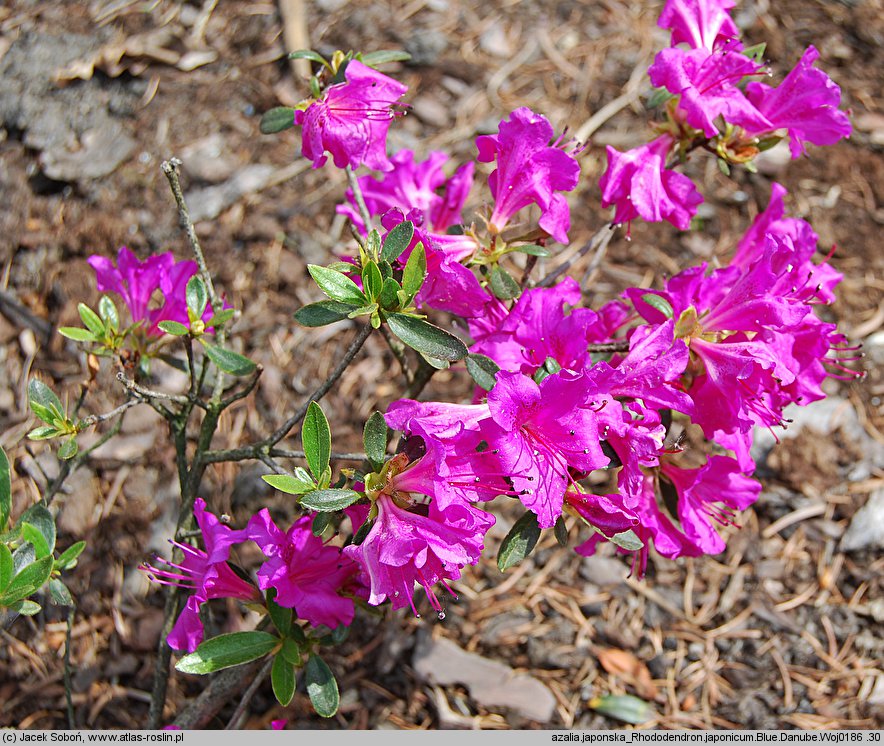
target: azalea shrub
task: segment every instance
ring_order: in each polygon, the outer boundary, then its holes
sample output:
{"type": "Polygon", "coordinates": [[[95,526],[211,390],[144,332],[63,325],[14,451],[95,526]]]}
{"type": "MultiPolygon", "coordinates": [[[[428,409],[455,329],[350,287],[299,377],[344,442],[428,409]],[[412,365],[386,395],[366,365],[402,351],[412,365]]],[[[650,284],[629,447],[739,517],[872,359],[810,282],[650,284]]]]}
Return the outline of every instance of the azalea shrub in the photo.
{"type": "MultiPolygon", "coordinates": [[[[176,669],[198,675],[245,665],[246,676],[269,675],[279,703],[290,703],[300,670],[317,713],[329,717],[337,711],[339,691],[321,649],[341,643],[364,609],[387,605],[442,617],[466,566],[478,563],[494,520],[492,501],[514,500],[523,510],[499,548],[498,567],[505,571],[529,555],[545,530],[583,556],[610,542],[631,559],[632,574],[642,577],[651,552],[669,560],[723,552],[722,529],[759,498],[752,447],[755,429],[786,427],[786,407],[820,401],[826,377],[851,379],[856,350],[818,311],[833,301],[839,280],[809,223],[786,214],[785,189],[774,183],[769,204],[749,225],[726,264],[688,266],[656,288],[624,288],[620,297],[597,308],[557,255],[570,238],[569,196],[581,179],[579,156],[585,150],[540,112],[518,107],[475,141],[475,159],[492,169],[486,181],[477,178],[475,162],[454,165],[444,152],[387,151],[387,133],[408,110],[408,88],[377,68],[408,57],[399,52],[337,53],[329,60],[307,49],[291,55],[311,61],[310,95],[298,107],[272,109],[260,121],[266,135],[299,128],[301,154],[317,168],[346,170],[350,186],[337,209],[353,226],[351,252],[326,266],[309,265],[310,276],[326,299],[292,311],[306,328],[353,320],[358,330],[331,374],[274,432],[251,444],[222,451],[210,447],[221,413],[256,387],[262,370],[232,346],[236,313],[215,288],[181,195],[175,160],[164,164],[196,260],[176,261],[170,252],[140,260],[123,247],[114,261],[98,254],[90,259],[102,297],[97,311],[80,304],[83,326],[59,330],[115,364],[127,398],[112,414],[79,417],[37,381],[31,389],[33,412],[45,422],[30,437],[65,439],[58,455],[74,468],[89,456],[76,446],[79,433],[139,405],[151,406],[168,421],[177,451],[182,513],[169,558],[146,558],[142,570],[170,590],[152,705],[153,725],[160,723],[171,649],[178,652],[176,669]],[[320,404],[370,336],[387,345],[402,368],[402,396],[364,423],[363,454],[335,456],[330,425],[320,404]],[[260,460],[272,471],[264,480],[292,498],[290,521],[280,524],[262,507],[244,525],[232,526],[197,489],[211,463],[260,460]],[[264,617],[255,630],[207,637],[200,607],[221,598],[238,600],[264,617]],[[435,370],[463,364],[476,383],[471,402],[417,399],[435,370]],[[151,369],[172,364],[190,376],[186,394],[150,389],[151,369]],[[230,551],[244,542],[256,544],[264,559],[253,568],[233,565],[230,551]],[[594,490],[600,470],[616,475],[616,490],[594,490]],[[286,450],[279,444],[299,425],[301,451],[286,450]],[[481,210],[465,216],[467,198],[480,192],[481,210]],[[544,277],[533,276],[540,257],[556,267],[544,277]]],[[[600,184],[602,208],[614,208],[583,252],[603,250],[616,227],[642,220],[693,230],[702,191],[680,168],[692,158],[713,157],[726,175],[785,139],[793,159],[851,134],[837,84],[814,65],[819,53],[811,46],[782,81],[770,79],[762,44],[746,47],[730,14],[731,0],[668,0],[658,22],[672,37],[648,69],[652,125],[645,144],[622,153],[610,146],[600,184]]],[[[26,548],[53,573],[60,568],[25,515],[0,546],[1,591],[26,571],[9,562],[26,548]]]]}

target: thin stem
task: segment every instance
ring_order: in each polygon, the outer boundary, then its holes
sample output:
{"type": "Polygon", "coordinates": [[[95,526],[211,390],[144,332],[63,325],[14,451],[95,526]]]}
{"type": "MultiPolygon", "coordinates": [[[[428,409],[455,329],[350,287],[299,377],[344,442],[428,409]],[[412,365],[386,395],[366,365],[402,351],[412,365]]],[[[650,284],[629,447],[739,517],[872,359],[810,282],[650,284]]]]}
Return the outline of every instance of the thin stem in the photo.
{"type": "Polygon", "coordinates": [[[113,418],[134,406],[145,403],[142,400],[134,398],[128,400],[123,404],[107,413],[99,415],[94,414],[86,417],[77,424],[80,429],[84,429],[113,418]]]}
{"type": "Polygon", "coordinates": [[[69,729],[76,729],[76,721],[75,712],[72,699],[72,686],[71,665],[70,661],[72,638],[72,627],[76,609],[73,605],[68,610],[66,629],[64,659],[63,657],[64,671],[63,675],[68,724],[69,729]]]}
{"type": "Polygon", "coordinates": [[[252,699],[265,678],[269,674],[273,664],[273,658],[268,658],[246,690],[226,727],[227,730],[232,730],[239,729],[246,715],[246,711],[252,699]]]}
{"type": "Polygon", "coordinates": [[[347,165],[346,170],[349,185],[353,193],[358,210],[364,226],[365,233],[368,234],[372,227],[371,217],[364,199],[364,196],[354,171],[347,165]]]}
{"type": "Polygon", "coordinates": [[[419,361],[419,367],[415,372],[406,393],[406,398],[415,399],[423,390],[436,372],[438,370],[427,363],[422,357],[419,361]]]}
{"type": "Polygon", "coordinates": [[[396,338],[392,335],[386,325],[381,325],[380,331],[394,356],[397,360],[404,377],[407,385],[411,384],[413,376],[413,372],[408,360],[404,345],[396,338]]]}
{"type": "MultiPolygon", "coordinates": [[[[305,459],[306,457],[303,450],[293,450],[274,448],[270,451],[270,457],[281,458],[286,458],[305,459]]],[[[362,461],[367,459],[364,453],[350,452],[331,452],[329,459],[339,461],[362,461]]]]}
{"type": "Polygon", "coordinates": [[[606,353],[623,352],[628,351],[630,346],[628,340],[624,340],[607,343],[590,343],[587,348],[589,353],[606,353]]]}
{"type": "Polygon", "coordinates": [[[257,365],[255,370],[243,389],[220,402],[221,409],[225,409],[234,403],[247,397],[255,388],[260,377],[263,372],[263,366],[257,365]]]}
{"type": "Polygon", "coordinates": [[[124,373],[118,372],[116,377],[125,387],[130,392],[144,400],[161,400],[170,401],[185,406],[194,405],[206,410],[208,405],[197,399],[192,399],[188,396],[172,394],[158,391],[145,387],[126,377],[124,373]]]}
{"type": "Polygon", "coordinates": [[[591,250],[595,250],[599,261],[600,261],[608,244],[611,240],[613,236],[613,226],[606,224],[599,229],[591,238],[588,242],[581,247],[575,255],[562,263],[538,282],[536,287],[548,287],[554,283],[557,278],[563,274],[580,258],[581,258],[591,250]]]}

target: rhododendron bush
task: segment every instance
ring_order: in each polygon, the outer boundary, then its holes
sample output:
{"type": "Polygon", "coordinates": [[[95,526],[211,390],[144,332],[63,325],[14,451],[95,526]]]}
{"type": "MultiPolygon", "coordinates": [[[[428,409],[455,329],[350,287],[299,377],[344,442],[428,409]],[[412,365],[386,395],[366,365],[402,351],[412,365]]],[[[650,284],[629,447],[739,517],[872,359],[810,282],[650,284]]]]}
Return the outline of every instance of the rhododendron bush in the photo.
{"type": "MultiPolygon", "coordinates": [[[[70,467],[83,458],[77,436],[135,406],[150,406],[164,418],[176,447],[182,511],[168,557],[145,557],[142,570],[169,590],[151,709],[151,725],[160,725],[171,659],[178,671],[200,674],[241,667],[243,677],[268,676],[282,706],[292,701],[300,671],[317,714],[331,717],[340,703],[334,673],[322,658],[322,648],[339,644],[363,614],[384,606],[445,618],[446,604],[456,601],[464,567],[480,562],[494,518],[489,505],[507,501],[521,508],[496,557],[503,572],[529,556],[545,530],[583,556],[610,542],[642,578],[651,552],[669,560],[722,553],[744,510],[760,498],[752,447],[754,432],[787,427],[786,408],[821,400],[826,377],[851,378],[856,351],[819,310],[834,300],[840,278],[810,224],[787,213],[784,188],[774,183],[768,206],[749,223],[725,262],[687,265],[656,287],[624,287],[618,299],[599,305],[561,257],[574,221],[596,221],[598,232],[580,252],[601,255],[616,230],[629,233],[633,223],[667,221],[682,231],[696,230],[702,188],[681,170],[686,162],[713,157],[726,175],[785,139],[793,159],[851,134],[837,85],[815,64],[819,54],[811,45],[783,78],[771,77],[762,45],[747,46],[732,19],[730,0],[667,0],[658,22],[672,34],[647,71],[652,86],[646,143],[625,152],[607,146],[600,207],[573,200],[582,156],[595,146],[573,140],[563,124],[527,107],[517,107],[473,143],[474,160],[456,164],[446,152],[390,151],[386,137],[409,108],[409,89],[380,69],[407,56],[397,52],[336,53],[329,60],[308,49],[293,54],[313,64],[309,95],[297,107],[272,109],[261,119],[262,132],[291,138],[314,169],[345,169],[350,185],[336,210],[350,222],[353,241],[330,265],[309,265],[310,277],[326,299],[291,310],[301,326],[320,327],[354,319],[359,331],[353,340],[338,331],[341,353],[330,375],[302,402],[279,402],[288,419],[272,434],[238,448],[212,449],[222,412],[259,386],[261,367],[235,350],[237,312],[214,283],[183,200],[175,158],[163,164],[195,257],[183,261],[166,252],[140,260],[124,246],[112,260],[107,248],[89,259],[101,297],[96,311],[80,303],[83,326],[59,330],[117,369],[123,400],[111,413],[83,416],[35,378],[30,387],[31,410],[44,423],[29,434],[32,439],[60,439],[59,456],[70,467]],[[365,422],[363,453],[346,461],[333,451],[333,429],[320,404],[369,338],[389,348],[401,367],[399,398],[365,422]],[[274,472],[263,479],[292,499],[285,523],[261,509],[236,526],[198,489],[210,464],[258,460],[274,472]],[[262,615],[256,629],[212,636],[200,608],[218,599],[234,599],[262,615]],[[471,401],[419,399],[434,372],[463,365],[476,383],[471,401]],[[169,364],[185,372],[190,385],[184,394],[153,389],[150,372],[169,364]],[[243,568],[232,560],[237,546],[250,545],[261,561],[243,568]],[[297,452],[279,445],[288,437],[301,441],[297,452]]],[[[0,501],[0,605],[24,615],[40,611],[32,596],[47,583],[58,603],[72,603],[60,574],[73,566],[82,543],[55,557],[53,516],[41,505],[11,524],[6,470],[5,502],[0,501]]]]}

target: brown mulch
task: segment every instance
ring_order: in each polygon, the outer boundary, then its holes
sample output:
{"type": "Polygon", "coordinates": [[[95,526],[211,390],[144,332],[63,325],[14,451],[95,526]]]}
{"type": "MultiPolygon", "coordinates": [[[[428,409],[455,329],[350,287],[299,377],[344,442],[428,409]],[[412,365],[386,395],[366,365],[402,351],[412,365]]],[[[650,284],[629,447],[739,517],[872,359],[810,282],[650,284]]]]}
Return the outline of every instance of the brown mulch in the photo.
{"type": "MultiPolygon", "coordinates": [[[[397,613],[363,618],[330,662],[340,678],[344,702],[336,719],[320,721],[302,692],[283,710],[266,684],[251,703],[247,727],[259,728],[280,717],[301,728],[444,727],[454,710],[475,728],[624,727],[590,709],[592,697],[629,692],[652,704],[661,728],[875,728],[884,725],[884,606],[881,550],[841,551],[839,541],[857,510],[884,484],[884,463],[868,462],[871,445],[884,443],[884,376],[879,359],[866,362],[867,380],[853,385],[831,380],[830,392],[853,414],[828,430],[819,421],[779,444],[760,468],[766,490],[720,556],[674,562],[652,560],[646,579],[627,578],[627,561],[607,555],[587,561],[545,537],[530,559],[502,576],[493,558],[513,514],[501,508],[483,563],[466,571],[444,622],[397,613]],[[416,677],[410,657],[420,629],[530,674],[550,687],[558,703],[553,721],[541,724],[479,706],[462,687],[428,685],[416,677]]],[[[260,112],[298,99],[307,89],[284,57],[283,22],[276,2],[13,2],[0,9],[0,135],[0,287],[20,308],[0,314],[0,443],[13,461],[16,515],[39,497],[45,471],[57,469],[51,447],[22,439],[35,424],[24,397],[28,378],[36,373],[71,398],[86,375],[86,362],[76,345],[43,330],[39,318],[58,326],[77,324],[76,301],[96,301],[89,254],[113,255],[124,244],[139,253],[187,249],[159,163],[173,154],[183,156],[188,200],[207,206],[213,188],[256,164],[268,165],[257,190],[242,195],[196,226],[219,285],[242,315],[235,328],[244,351],[266,368],[259,390],[226,414],[216,447],[244,444],[279,424],[327,374],[354,332],[339,325],[315,331],[294,325],[292,311],[318,297],[305,269],[349,248],[346,226],[333,213],[346,185],[342,173],[306,168],[296,151],[297,133],[265,138],[257,132],[260,112]],[[130,143],[120,163],[104,162],[89,132],[130,143]]],[[[668,37],[655,26],[660,3],[492,2],[481,7],[453,0],[321,0],[304,4],[309,42],[317,50],[406,48],[414,62],[388,68],[409,86],[412,112],[391,129],[392,147],[447,150],[458,163],[474,155],[473,139],[518,105],[530,105],[573,133],[593,124],[590,146],[580,155],[585,178],[572,198],[572,248],[580,247],[608,217],[598,207],[597,178],[604,166],[604,144],[630,148],[647,135],[642,71],[668,37]],[[602,106],[622,95],[623,110],[593,118],[602,106]]],[[[720,175],[713,162],[699,159],[689,167],[705,183],[704,232],[681,234],[669,225],[635,225],[629,243],[618,234],[599,268],[587,275],[589,256],[573,268],[594,306],[615,296],[628,283],[649,286],[694,262],[724,257],[768,197],[772,177],[789,188],[792,212],[811,221],[845,279],[830,314],[856,342],[884,329],[884,256],[878,239],[884,216],[884,113],[880,112],[884,30],[879,0],[832,3],[741,3],[735,14],[748,40],[768,40],[767,55],[779,76],[814,42],[853,115],[852,139],[794,162],[771,162],[761,174],[720,175]]],[[[72,636],[73,702],[81,727],[140,728],[145,722],[164,601],[135,568],[170,537],[177,508],[173,452],[159,418],[134,410],[119,438],[70,479],[59,509],[60,547],[85,538],[89,546],[68,581],[78,605],[72,636]]],[[[47,603],[44,613],[0,629],[0,726],[66,727],[63,664],[66,612],[47,603]]],[[[325,403],[337,449],[358,450],[364,419],[399,396],[394,359],[372,339],[325,403]]],[[[210,469],[202,489],[212,505],[240,522],[264,503],[282,510],[287,503],[259,480],[263,469],[244,462],[210,469]]],[[[462,369],[438,374],[423,396],[468,399],[472,385],[462,369]]],[[[167,711],[169,722],[204,683],[180,674],[171,679],[167,711]]],[[[94,411],[107,411],[122,397],[107,370],[94,388],[94,411]]],[[[246,628],[254,621],[232,604],[212,611],[218,630],[246,628]]],[[[223,725],[237,703],[233,701],[213,724],[223,725]]]]}

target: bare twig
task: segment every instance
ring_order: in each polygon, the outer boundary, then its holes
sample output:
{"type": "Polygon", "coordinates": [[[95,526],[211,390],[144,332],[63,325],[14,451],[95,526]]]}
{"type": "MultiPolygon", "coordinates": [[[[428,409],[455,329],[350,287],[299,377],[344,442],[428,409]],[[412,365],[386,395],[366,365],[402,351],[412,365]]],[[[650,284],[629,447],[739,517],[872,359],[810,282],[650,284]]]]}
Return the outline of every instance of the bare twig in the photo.
{"type": "Polygon", "coordinates": [[[243,388],[238,392],[221,401],[221,409],[225,409],[237,401],[244,399],[254,390],[263,371],[263,366],[257,365],[255,370],[243,388]]]}
{"type": "Polygon", "coordinates": [[[145,403],[136,397],[128,400],[119,406],[109,412],[100,415],[96,414],[89,415],[81,420],[78,424],[81,429],[87,428],[108,420],[124,412],[134,406],[145,403]]]}
{"type": "Polygon", "coordinates": [[[197,399],[192,399],[188,396],[172,394],[158,391],[145,387],[126,377],[124,373],[118,372],[116,377],[126,388],[130,392],[143,400],[164,400],[183,405],[194,405],[206,410],[207,407],[203,402],[197,399]]]}
{"type": "Polygon", "coordinates": [[[349,185],[353,193],[358,210],[363,223],[366,234],[371,230],[371,217],[364,199],[364,196],[354,171],[347,165],[346,170],[349,185]]]}
{"type": "Polygon", "coordinates": [[[269,658],[264,664],[245,691],[226,728],[228,730],[234,730],[239,728],[245,719],[248,706],[263,681],[269,673],[273,664],[273,658],[269,658]]]}
{"type": "Polygon", "coordinates": [[[204,728],[229,700],[244,688],[246,684],[259,670],[263,664],[260,660],[251,663],[222,670],[214,677],[195,700],[185,707],[175,720],[175,724],[183,729],[204,728]]]}
{"type": "Polygon", "coordinates": [[[591,238],[588,242],[581,247],[578,251],[548,274],[537,283],[536,287],[548,287],[554,283],[557,278],[563,274],[580,258],[587,254],[591,249],[597,253],[593,260],[594,262],[597,256],[599,263],[606,249],[613,236],[613,227],[607,224],[599,229],[591,238]]]}
{"type": "Polygon", "coordinates": [[[587,350],[590,353],[606,353],[623,352],[629,350],[629,341],[626,340],[607,343],[592,343],[588,345],[587,350]]]}
{"type": "Polygon", "coordinates": [[[384,338],[399,365],[408,386],[411,382],[414,375],[407,357],[404,345],[396,338],[392,335],[386,325],[381,325],[379,330],[384,338]]]}

